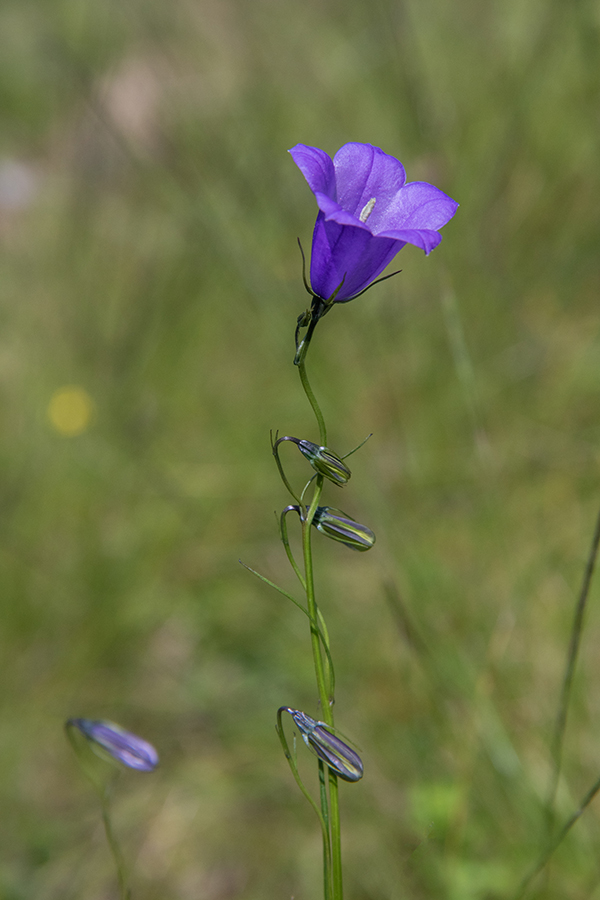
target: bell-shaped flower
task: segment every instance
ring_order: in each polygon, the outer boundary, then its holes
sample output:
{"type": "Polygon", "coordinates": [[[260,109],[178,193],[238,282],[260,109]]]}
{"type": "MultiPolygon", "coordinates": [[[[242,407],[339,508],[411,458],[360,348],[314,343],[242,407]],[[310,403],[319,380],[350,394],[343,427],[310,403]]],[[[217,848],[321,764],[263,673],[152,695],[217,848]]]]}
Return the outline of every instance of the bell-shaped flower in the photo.
{"type": "Polygon", "coordinates": [[[297,145],[289,151],[315,196],[319,209],[313,236],[310,269],[310,282],[313,293],[325,301],[344,302],[352,299],[362,292],[379,276],[394,257],[409,242],[428,253],[442,240],[438,230],[455,215],[458,204],[436,187],[426,182],[406,183],[405,170],[399,161],[370,144],[348,143],[339,150],[333,160],[322,150],[302,144],[297,145]]]}
{"type": "Polygon", "coordinates": [[[159,760],[158,753],[152,745],[136,735],[109,721],[74,718],[67,722],[67,728],[75,727],[84,735],[93,750],[102,757],[112,759],[130,768],[142,771],[152,771],[158,764],[159,760]]]}

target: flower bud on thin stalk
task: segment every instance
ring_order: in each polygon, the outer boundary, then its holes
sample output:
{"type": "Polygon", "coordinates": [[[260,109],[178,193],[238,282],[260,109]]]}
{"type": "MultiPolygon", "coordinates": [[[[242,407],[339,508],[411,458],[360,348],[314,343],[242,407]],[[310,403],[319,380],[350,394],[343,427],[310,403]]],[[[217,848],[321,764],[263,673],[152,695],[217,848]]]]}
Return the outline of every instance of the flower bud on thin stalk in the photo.
{"type": "Polygon", "coordinates": [[[375,534],[366,526],[353,520],[340,510],[329,507],[322,507],[318,506],[315,512],[312,523],[320,532],[332,539],[343,543],[351,549],[363,552],[372,548],[376,540],[375,534]]]}
{"type": "Polygon", "coordinates": [[[338,486],[342,486],[346,484],[351,476],[351,472],[339,456],[327,448],[313,443],[307,440],[302,440],[298,442],[298,446],[301,452],[310,463],[317,473],[322,475],[338,486]]]}
{"type": "Polygon", "coordinates": [[[337,737],[326,723],[314,719],[301,711],[282,706],[278,712],[278,717],[284,711],[289,713],[297,726],[305,743],[310,750],[321,759],[341,778],[349,782],[356,782],[362,778],[364,769],[362,761],[357,753],[348,745],[337,737]]]}
{"type": "Polygon", "coordinates": [[[94,787],[100,798],[103,822],[106,836],[116,867],[121,900],[129,900],[130,896],[126,866],[118,840],[113,830],[110,812],[109,795],[111,784],[85,757],[86,746],[97,756],[106,761],[123,765],[134,770],[148,772],[153,771],[159,763],[158,753],[151,744],[134,734],[109,721],[72,718],[65,723],[66,734],[77,756],[82,769],[94,787]],[[85,738],[85,743],[76,737],[77,733],[85,738]]]}
{"type": "Polygon", "coordinates": [[[285,441],[294,442],[316,472],[339,486],[345,485],[351,477],[351,472],[338,455],[326,447],[318,445],[310,441],[289,436],[285,436],[277,439],[273,445],[273,453],[277,458],[278,454],[277,448],[280,443],[285,441]]]}
{"type": "Polygon", "coordinates": [[[100,757],[111,762],[115,761],[138,771],[152,771],[158,764],[159,760],[157,752],[153,746],[141,738],[110,721],[76,718],[68,720],[66,724],[67,729],[74,727],[86,738],[92,750],[100,757]]]}
{"type": "MultiPolygon", "coordinates": [[[[376,536],[368,527],[357,522],[341,511],[330,507],[317,506],[311,523],[322,533],[334,540],[343,543],[351,549],[363,552],[372,548],[376,541],[376,536]]],[[[289,543],[285,521],[286,515],[292,511],[297,513],[301,521],[306,521],[307,508],[299,505],[289,505],[282,512],[280,522],[282,539],[287,552],[290,557],[289,543]]],[[[304,580],[300,574],[300,581],[304,580]]],[[[292,563],[296,569],[296,564],[292,563]]]]}

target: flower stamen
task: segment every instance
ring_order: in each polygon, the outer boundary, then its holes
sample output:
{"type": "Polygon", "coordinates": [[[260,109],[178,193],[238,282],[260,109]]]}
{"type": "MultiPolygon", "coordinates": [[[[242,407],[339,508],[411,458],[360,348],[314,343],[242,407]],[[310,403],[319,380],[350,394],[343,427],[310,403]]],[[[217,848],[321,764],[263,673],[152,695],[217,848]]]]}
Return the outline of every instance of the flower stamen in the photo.
{"type": "Polygon", "coordinates": [[[365,223],[371,214],[376,202],[376,198],[371,198],[365,205],[362,210],[359,216],[359,220],[363,223],[365,223]]]}

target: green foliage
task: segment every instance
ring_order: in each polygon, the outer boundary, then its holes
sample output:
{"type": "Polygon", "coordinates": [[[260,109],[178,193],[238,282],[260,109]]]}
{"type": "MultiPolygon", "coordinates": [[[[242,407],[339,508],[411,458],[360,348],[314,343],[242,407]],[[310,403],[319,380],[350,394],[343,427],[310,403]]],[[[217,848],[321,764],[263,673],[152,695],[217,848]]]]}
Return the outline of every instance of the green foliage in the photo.
{"type": "MultiPolygon", "coordinates": [[[[296,237],[309,246],[315,204],[286,150],[300,140],[332,152],[349,139],[374,143],[403,160],[410,180],[430,180],[462,204],[430,259],[408,246],[398,258],[404,273],[326,316],[311,346],[311,377],[340,455],[375,433],[353,460],[343,507],[378,534],[372,553],[358,555],[314,535],[317,586],[329,627],[339,683],[336,723],[355,740],[366,768],[362,782],[341,792],[348,900],[495,900],[509,896],[539,851],[550,766],[549,744],[572,613],[599,502],[600,378],[598,95],[599,8],[592,2],[392,0],[142,2],[14,0],[0,10],[0,216],[1,620],[0,839],[2,900],[100,900],[116,890],[94,800],[63,738],[63,721],[72,716],[114,719],[156,745],[162,766],[151,778],[122,777],[113,818],[133,873],[133,896],[153,900],[314,897],[320,892],[320,850],[312,814],[295,789],[274,731],[276,709],[287,704],[317,715],[303,613],[236,564],[238,558],[294,591],[273,512],[287,502],[268,446],[270,429],[319,441],[292,362],[295,319],[306,307],[296,237]],[[79,413],[60,408],[58,390],[79,388],[79,413]]],[[[600,770],[598,591],[593,587],[569,724],[558,809],[567,818],[600,770]]],[[[592,806],[572,831],[532,896],[577,900],[597,895],[600,824],[592,806]]]]}

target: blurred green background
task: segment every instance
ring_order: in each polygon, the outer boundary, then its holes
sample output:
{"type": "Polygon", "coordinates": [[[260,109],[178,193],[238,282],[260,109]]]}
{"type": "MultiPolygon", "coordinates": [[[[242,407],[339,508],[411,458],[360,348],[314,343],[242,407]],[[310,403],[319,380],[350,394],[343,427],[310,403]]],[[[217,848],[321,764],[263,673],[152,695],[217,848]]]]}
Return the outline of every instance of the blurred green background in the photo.
{"type": "MultiPolygon", "coordinates": [[[[292,363],[295,318],[306,307],[296,237],[309,248],[316,203],[286,150],[300,141],[334,152],[348,140],[371,142],[403,160],[410,180],[430,180],[462,204],[431,258],[408,246],[398,260],[404,272],[355,302],[334,310],[318,329],[308,362],[335,449],[342,453],[375,432],[353,463],[353,478],[341,497],[332,485],[326,497],[372,527],[379,539],[371,553],[358,555],[315,534],[319,596],[329,625],[338,678],[337,723],[360,746],[367,774],[359,785],[341,785],[348,900],[492,900],[509,897],[538,851],[550,765],[549,745],[572,614],[600,499],[599,113],[600,7],[597,0],[454,0],[126,0],[4,0],[0,10],[0,235],[1,553],[0,899],[110,900],[118,891],[97,804],[61,731],[67,716],[109,717],[155,743],[163,764],[153,776],[124,772],[115,796],[114,824],[133,869],[133,897],[148,900],[210,900],[320,897],[321,883],[318,823],[293,783],[273,728],[281,703],[317,714],[306,621],[292,605],[240,568],[238,558],[294,591],[273,514],[288,502],[269,452],[269,429],[313,439],[318,437],[292,363]]],[[[598,590],[593,589],[576,681],[557,808],[566,817],[600,771],[600,683],[598,590]]],[[[532,895],[551,898],[600,898],[600,820],[592,807],[578,824],[532,895]]],[[[306,472],[291,447],[283,449],[297,478],[306,472]]]]}

